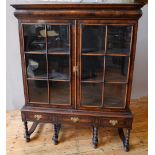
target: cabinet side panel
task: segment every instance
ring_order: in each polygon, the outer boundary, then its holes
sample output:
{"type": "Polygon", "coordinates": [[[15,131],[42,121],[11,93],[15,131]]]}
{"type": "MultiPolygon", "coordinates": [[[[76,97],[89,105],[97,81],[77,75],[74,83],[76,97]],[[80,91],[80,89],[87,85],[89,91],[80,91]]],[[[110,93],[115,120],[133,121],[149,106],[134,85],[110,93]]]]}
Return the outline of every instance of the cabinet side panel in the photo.
{"type": "Polygon", "coordinates": [[[133,78],[134,64],[135,57],[136,51],[137,34],[138,25],[138,21],[133,27],[133,31],[132,42],[131,52],[130,61],[129,78],[127,79],[129,79],[128,84],[127,96],[126,101],[127,102],[126,107],[127,108],[129,107],[131,95],[132,85],[133,78]]]}
{"type": "Polygon", "coordinates": [[[25,103],[26,104],[27,104],[29,100],[28,97],[28,89],[26,77],[26,65],[25,60],[24,49],[23,30],[22,25],[19,19],[18,24],[19,35],[20,47],[20,52],[21,58],[22,72],[23,81],[24,89],[25,103]]]}

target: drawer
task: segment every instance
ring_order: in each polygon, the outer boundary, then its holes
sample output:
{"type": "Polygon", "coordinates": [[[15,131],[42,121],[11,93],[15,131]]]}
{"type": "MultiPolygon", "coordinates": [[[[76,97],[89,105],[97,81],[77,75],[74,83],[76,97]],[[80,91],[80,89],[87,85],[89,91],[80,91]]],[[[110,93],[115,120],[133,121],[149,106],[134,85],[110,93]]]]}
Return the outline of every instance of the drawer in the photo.
{"type": "Polygon", "coordinates": [[[88,117],[76,116],[63,116],[60,121],[62,122],[71,123],[77,123],[82,124],[80,123],[85,124],[92,124],[93,122],[93,118],[89,117],[88,119],[88,117]]]}
{"type": "Polygon", "coordinates": [[[48,114],[38,113],[29,112],[25,113],[26,120],[29,121],[35,121],[44,122],[48,122],[50,118],[48,114]]]}
{"type": "Polygon", "coordinates": [[[132,121],[131,119],[120,119],[114,118],[106,119],[104,118],[100,120],[100,125],[106,127],[114,127],[118,128],[121,127],[119,128],[123,127],[121,128],[125,127],[126,128],[131,127],[132,121]]]}

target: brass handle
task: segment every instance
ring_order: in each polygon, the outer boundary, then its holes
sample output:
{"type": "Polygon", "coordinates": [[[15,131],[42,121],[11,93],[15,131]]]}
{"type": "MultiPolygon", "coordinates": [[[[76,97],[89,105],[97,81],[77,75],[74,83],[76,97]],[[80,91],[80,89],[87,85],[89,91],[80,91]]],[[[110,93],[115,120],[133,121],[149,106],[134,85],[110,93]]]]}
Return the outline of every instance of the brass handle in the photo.
{"type": "Polygon", "coordinates": [[[77,117],[71,117],[71,120],[75,123],[77,123],[79,120],[79,118],[77,117]]]}
{"type": "Polygon", "coordinates": [[[41,119],[42,117],[42,115],[34,115],[34,118],[38,120],[37,121],[41,119]]]}
{"type": "Polygon", "coordinates": [[[109,123],[113,126],[114,126],[119,123],[118,122],[117,120],[110,120],[109,123]]]}

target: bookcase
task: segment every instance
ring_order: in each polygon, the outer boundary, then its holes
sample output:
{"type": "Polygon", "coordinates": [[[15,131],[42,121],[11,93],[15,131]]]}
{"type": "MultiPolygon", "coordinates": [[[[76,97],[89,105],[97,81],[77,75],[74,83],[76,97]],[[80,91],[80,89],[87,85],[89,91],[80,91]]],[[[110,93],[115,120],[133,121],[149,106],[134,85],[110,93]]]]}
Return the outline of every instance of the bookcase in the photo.
{"type": "Polygon", "coordinates": [[[14,15],[17,17],[19,25],[20,50],[22,63],[22,68],[25,100],[25,104],[21,110],[22,121],[24,122],[25,130],[25,138],[28,143],[30,141],[30,137],[39,123],[52,123],[54,126],[54,134],[52,138],[54,144],[58,144],[58,136],[62,125],[68,123],[79,123],[81,126],[86,125],[92,127],[92,143],[95,149],[98,143],[98,129],[101,127],[109,127],[116,128],[126,151],[129,151],[129,138],[132,127],[133,116],[130,110],[130,101],[136,44],[138,21],[142,14],[141,8],[146,4],[146,1],[127,0],[122,2],[114,0],[101,1],[95,2],[62,2],[26,3],[27,2],[12,4],[15,9],[14,15]],[[29,130],[27,125],[29,121],[34,122],[29,130]]]}

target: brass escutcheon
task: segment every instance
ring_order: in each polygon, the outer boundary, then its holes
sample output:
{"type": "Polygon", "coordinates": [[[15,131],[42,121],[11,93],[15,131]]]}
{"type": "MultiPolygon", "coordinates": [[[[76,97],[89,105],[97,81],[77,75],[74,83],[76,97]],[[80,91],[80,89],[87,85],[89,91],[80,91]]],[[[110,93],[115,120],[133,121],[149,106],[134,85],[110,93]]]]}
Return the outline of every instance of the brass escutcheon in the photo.
{"type": "Polygon", "coordinates": [[[109,123],[113,126],[114,126],[119,123],[118,122],[117,120],[110,120],[109,123]]]}
{"type": "Polygon", "coordinates": [[[73,72],[78,72],[78,66],[73,66],[73,72]]]}
{"type": "Polygon", "coordinates": [[[75,123],[77,123],[79,120],[79,118],[77,117],[71,117],[71,120],[75,123]]]}
{"type": "Polygon", "coordinates": [[[38,120],[40,120],[42,117],[42,115],[34,115],[34,118],[38,120]]]}

